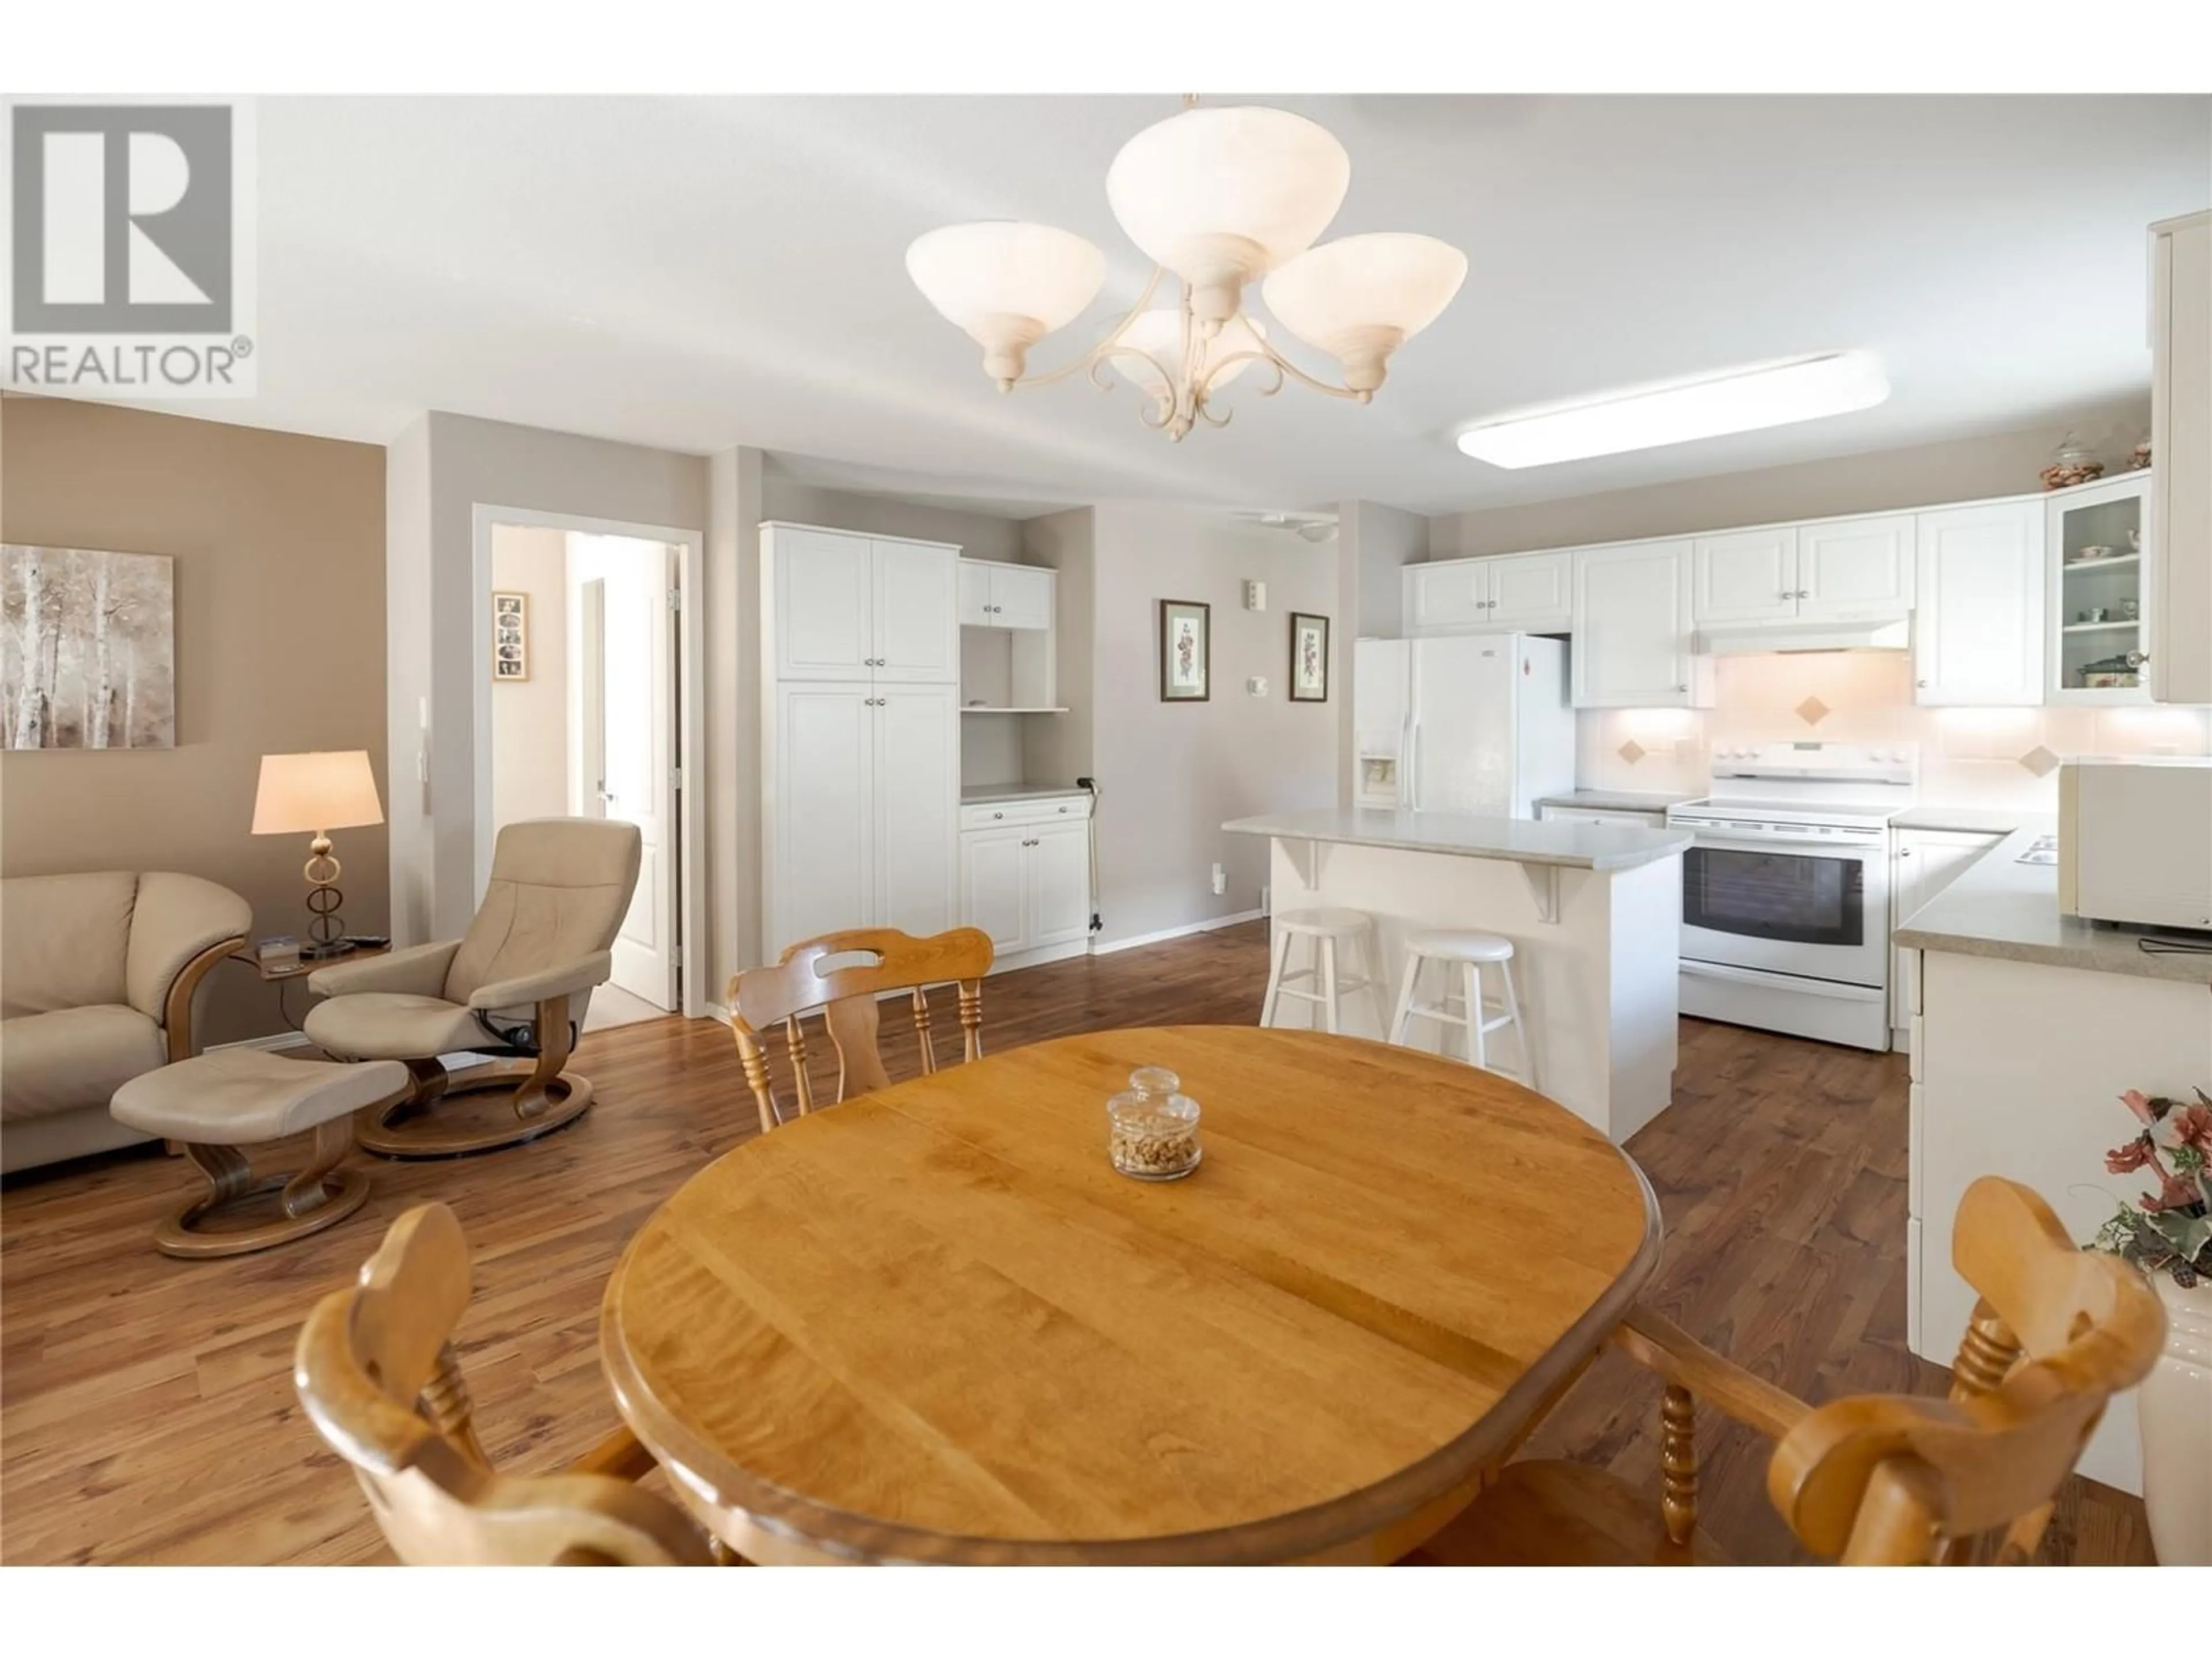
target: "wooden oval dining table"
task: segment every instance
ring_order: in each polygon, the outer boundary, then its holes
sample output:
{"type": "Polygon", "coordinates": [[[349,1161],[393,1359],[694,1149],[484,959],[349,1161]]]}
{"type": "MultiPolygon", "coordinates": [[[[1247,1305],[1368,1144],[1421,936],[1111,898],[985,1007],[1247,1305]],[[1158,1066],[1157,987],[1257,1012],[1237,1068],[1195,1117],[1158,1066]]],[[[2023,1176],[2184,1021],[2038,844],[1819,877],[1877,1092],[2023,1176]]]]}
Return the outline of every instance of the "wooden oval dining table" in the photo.
{"type": "Polygon", "coordinates": [[[752,1562],[1215,1563],[1395,1560],[1424,1542],[1467,1504],[1612,1330],[1657,1261],[1661,1226],[1650,1187],[1632,1161],[1564,1108],[1503,1077],[1435,1056],[1362,1040],[1276,1029],[1183,1027],[1111,1030],[1042,1042],[823,1108],[738,1147],[690,1178],[626,1246],[602,1304],[601,1353],[621,1413],[703,1523],[752,1562]],[[1167,1066],[1202,1107],[1200,1167],[1178,1182],[1140,1182],[1110,1167],[1104,1102],[1138,1066],[1167,1066]]]}

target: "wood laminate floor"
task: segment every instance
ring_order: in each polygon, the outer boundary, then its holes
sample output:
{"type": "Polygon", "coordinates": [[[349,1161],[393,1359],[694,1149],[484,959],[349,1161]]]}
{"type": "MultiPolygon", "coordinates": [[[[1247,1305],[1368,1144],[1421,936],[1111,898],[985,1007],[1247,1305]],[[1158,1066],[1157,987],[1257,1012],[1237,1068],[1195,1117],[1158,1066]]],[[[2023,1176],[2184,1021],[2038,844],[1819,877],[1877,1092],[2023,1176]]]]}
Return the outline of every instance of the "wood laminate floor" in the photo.
{"type": "MultiPolygon", "coordinates": [[[[387,1224],[409,1205],[435,1198],[454,1206],[476,1249],[476,1297],[459,1335],[483,1433],[495,1460],[524,1471],[552,1468],[616,1426],[596,1353],[599,1298],[619,1249],[651,1210],[702,1163],[758,1132],[726,1029],[666,1018],[586,1034],[575,1064],[598,1085],[598,1103],[577,1125],[535,1145],[470,1160],[408,1164],[369,1160],[375,1191],[357,1217],[299,1245],[224,1261],[174,1262],[152,1250],[151,1231],[198,1178],[179,1160],[131,1156],[11,1183],[0,1201],[0,1561],[325,1563],[389,1559],[352,1477],[304,1422],[289,1376],[293,1340],[313,1300],[354,1274],[387,1224]]],[[[1685,1020],[1674,1106],[1629,1144],[1661,1195],[1668,1244],[1648,1298],[1703,1340],[1800,1395],[1940,1389],[1943,1376],[1905,1348],[1906,1094],[1904,1060],[1685,1020]]],[[[1008,974],[986,986],[986,1037],[992,1049],[1106,1026],[1255,1021],[1266,973],[1264,925],[1256,923],[1164,945],[1008,974]]],[[[1657,1382],[1608,1352],[1537,1432],[1532,1451],[1601,1461],[1656,1490],[1657,1382]]],[[[1702,1412],[1704,1522],[1719,1547],[1741,1563],[1800,1559],[1764,1496],[1762,1443],[1702,1412]]],[[[2080,1480],[2070,1481],[2045,1551],[2050,1559],[2109,1564],[2150,1560],[2140,1502],[2080,1480]]],[[[886,1060],[895,1079],[918,1068],[910,1032],[886,1007],[886,1060]]],[[[957,1030],[949,1005],[937,1018],[941,1052],[954,1052],[957,1030]]],[[[1561,1226],[1572,1226],[1572,1194],[1561,1194],[1561,1226]]]]}

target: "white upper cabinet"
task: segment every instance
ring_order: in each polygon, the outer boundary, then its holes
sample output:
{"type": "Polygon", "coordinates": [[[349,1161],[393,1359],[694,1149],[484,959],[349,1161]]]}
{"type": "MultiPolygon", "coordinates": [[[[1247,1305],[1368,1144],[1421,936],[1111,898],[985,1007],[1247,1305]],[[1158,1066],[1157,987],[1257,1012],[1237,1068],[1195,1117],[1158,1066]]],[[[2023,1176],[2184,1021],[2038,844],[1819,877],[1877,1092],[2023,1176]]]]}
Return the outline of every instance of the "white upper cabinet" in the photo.
{"type": "Polygon", "coordinates": [[[1797,614],[1797,531],[1782,527],[1699,537],[1692,543],[1692,615],[1697,625],[1794,618],[1797,614]]]}
{"type": "Polygon", "coordinates": [[[957,684],[958,675],[957,546],[870,537],[805,526],[774,524],[763,526],[763,557],[773,621],[775,677],[778,678],[957,684]]]}
{"type": "Polygon", "coordinates": [[[1045,629],[1054,626],[1054,572],[1048,568],[965,559],[959,563],[959,621],[961,625],[1023,629],[1045,629]]]}
{"type": "Polygon", "coordinates": [[[1571,555],[1559,551],[1415,564],[1407,568],[1403,596],[1409,634],[1477,631],[1492,629],[1563,633],[1572,626],[1571,555]]]}
{"type": "MultiPolygon", "coordinates": [[[[2054,704],[2141,704],[2152,701],[2146,672],[2148,619],[2156,604],[2155,550],[2145,538],[2144,508],[2153,483],[2150,472],[2135,471],[2054,493],[2045,498],[2048,635],[2046,701],[2054,704]]],[[[2203,637],[2212,641],[2212,619],[2208,619],[2203,637]]]]}
{"type": "Polygon", "coordinates": [[[1567,631],[1572,625],[1572,555],[1560,550],[1483,560],[1482,563],[1488,580],[1486,625],[1537,632],[1567,631]]]}
{"type": "Polygon", "coordinates": [[[764,552],[772,561],[777,679],[869,679],[875,652],[871,544],[867,538],[776,525],[763,530],[764,552]]]}
{"type": "Polygon", "coordinates": [[[1916,703],[1929,706],[2033,706],[2044,701],[2044,503],[2027,501],[1939,510],[1917,515],[1916,595],[1913,644],[1916,703]]]}
{"type": "Polygon", "coordinates": [[[1911,514],[1896,514],[1801,526],[1796,532],[1796,616],[1805,619],[1849,619],[1901,615],[1915,604],[1916,521],[1911,514]]]}
{"type": "Polygon", "coordinates": [[[1004,628],[1041,629],[1053,626],[1054,574],[1048,569],[1012,565],[994,565],[989,570],[993,623],[1004,628]]]}
{"type": "Polygon", "coordinates": [[[957,609],[957,547],[878,539],[870,541],[872,572],[874,674],[877,681],[957,684],[959,659],[957,609]]]}
{"type": "Polygon", "coordinates": [[[1784,620],[1844,620],[1901,616],[1914,605],[1915,520],[1901,514],[1698,537],[1693,543],[1693,613],[1698,626],[1784,620]]]}
{"type": "Polygon", "coordinates": [[[992,625],[990,566],[980,562],[962,558],[957,566],[957,610],[959,625],[985,627],[992,625]]]}
{"type": "Polygon", "coordinates": [[[2152,228],[2153,443],[2156,470],[2145,538],[2153,563],[2145,608],[2150,617],[2148,666],[2152,697],[2164,703],[2212,704],[2212,213],[2201,212],[2152,228]]]}
{"type": "Polygon", "coordinates": [[[1573,702],[1577,707],[1703,707],[1711,703],[1711,660],[1692,654],[1692,542],[1674,540],[1581,550],[1572,555],[1576,629],[1571,660],[1573,702]]]}
{"type": "Polygon", "coordinates": [[[1404,597],[1406,625],[1409,633],[1468,630],[1482,626],[1486,614],[1487,580],[1479,560],[1413,564],[1406,568],[1404,597]]]}

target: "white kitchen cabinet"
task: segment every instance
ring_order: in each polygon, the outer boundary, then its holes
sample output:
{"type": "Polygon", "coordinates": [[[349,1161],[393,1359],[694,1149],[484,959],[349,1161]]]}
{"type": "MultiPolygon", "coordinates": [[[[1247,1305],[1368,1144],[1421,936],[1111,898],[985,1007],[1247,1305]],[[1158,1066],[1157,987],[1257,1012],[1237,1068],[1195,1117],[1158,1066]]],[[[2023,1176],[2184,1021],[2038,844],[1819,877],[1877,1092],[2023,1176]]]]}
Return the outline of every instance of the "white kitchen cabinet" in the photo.
{"type": "Polygon", "coordinates": [[[1653,830],[1663,830],[1667,826],[1665,811],[1617,808],[1595,808],[1545,804],[1539,808],[1539,817],[1542,821],[1602,823],[1653,830]]]}
{"type": "Polygon", "coordinates": [[[2212,704],[2212,211],[2152,226],[2153,453],[2157,464],[2145,535],[2153,550],[2151,592],[2148,595],[2150,696],[2160,703],[2212,704]]]}
{"type": "Polygon", "coordinates": [[[1025,932],[1031,949],[1086,939],[1089,929],[1089,830],[1086,823],[1039,825],[1030,836],[1025,875],[1025,932]]]}
{"type": "Polygon", "coordinates": [[[1916,612],[1913,629],[1915,702],[1923,706],[2037,706],[2043,701],[2045,586],[2043,503],[2031,499],[1938,510],[1916,515],[1916,612]]]}
{"type": "Polygon", "coordinates": [[[1686,539],[1637,543],[1577,550],[1573,556],[1575,637],[1571,656],[1573,704],[1578,708],[1711,706],[1713,679],[1710,659],[1693,655],[1692,635],[1692,543],[1686,539]]]}
{"type": "Polygon", "coordinates": [[[953,684],[958,679],[957,547],[772,522],[761,526],[763,576],[775,679],[863,680],[953,684]]]}
{"type": "Polygon", "coordinates": [[[1042,958],[1037,953],[1074,954],[1089,938],[1091,910],[1088,798],[1073,797],[1063,799],[1034,799],[964,809],[959,849],[959,913],[962,922],[982,929],[993,939],[999,969],[1042,958]]]}
{"type": "Polygon", "coordinates": [[[1893,514],[1802,525],[1796,530],[1796,616],[1802,620],[1844,620],[1901,615],[1915,605],[1917,525],[1911,514],[1893,514]]]}
{"type": "Polygon", "coordinates": [[[767,936],[763,939],[763,958],[772,962],[786,945],[826,933],[868,924],[875,889],[876,778],[874,691],[866,682],[846,684],[799,681],[777,687],[774,725],[774,786],[767,849],[767,936]]]}
{"type": "Polygon", "coordinates": [[[934,685],[887,685],[878,682],[875,690],[873,825],[877,888],[868,925],[895,927],[920,937],[939,933],[956,924],[957,890],[955,860],[957,825],[960,742],[956,687],[934,685]]]}
{"type": "Polygon", "coordinates": [[[1696,538],[1691,545],[1693,580],[1692,617],[1698,626],[1793,618],[1797,615],[1797,531],[1787,526],[1696,538]]]}
{"type": "Polygon", "coordinates": [[[1007,957],[1029,946],[1025,921],[1030,830],[1020,827],[963,831],[959,841],[960,921],[990,935],[997,955],[1007,957]]]}
{"type": "Polygon", "coordinates": [[[1894,514],[1772,527],[1696,538],[1692,544],[1694,620],[1700,626],[1775,621],[1852,620],[1901,616],[1914,605],[1916,524],[1911,514],[1894,514]]]}
{"type": "Polygon", "coordinates": [[[992,625],[990,566],[981,562],[962,558],[957,563],[957,602],[958,623],[964,627],[988,627],[992,625]]]}
{"type": "Polygon", "coordinates": [[[762,942],[768,960],[797,940],[859,927],[893,927],[922,936],[954,926],[959,763],[957,692],[952,687],[799,681],[776,688],[769,830],[764,857],[769,934],[762,942]]]}
{"type": "MultiPolygon", "coordinates": [[[[1903,926],[2003,837],[1991,833],[1901,829],[1893,833],[1891,892],[1893,928],[1903,926]]],[[[1908,1030],[1917,1000],[1918,951],[1899,946],[1893,949],[1892,1004],[1893,1047],[1905,1048],[1901,1035],[1908,1030]]]]}
{"type": "Polygon", "coordinates": [[[1571,556],[1562,550],[1412,565],[1407,568],[1405,604],[1409,633],[1465,632],[1489,629],[1564,633],[1573,626],[1571,556]]]}
{"type": "Polygon", "coordinates": [[[957,908],[960,761],[956,547],[773,523],[762,527],[764,679],[762,740],[763,933],[759,944],[768,961],[796,940],[856,927],[887,926],[924,935],[952,926],[957,908]]]}
{"type": "Polygon", "coordinates": [[[1488,581],[1486,626],[1533,632],[1565,632],[1572,626],[1572,559],[1570,552],[1558,551],[1504,556],[1481,561],[1488,581]]]}
{"type": "MultiPolygon", "coordinates": [[[[2149,615],[2155,605],[2155,550],[2146,534],[2145,508],[2154,475],[2137,471],[2053,493],[2045,498],[2047,665],[2045,700],[2051,704],[2137,704],[2152,701],[2146,673],[2149,615]]],[[[2208,619],[2204,638],[2212,641],[2212,619],[2208,619]]]]}
{"type": "Polygon", "coordinates": [[[959,621],[961,625],[1024,629],[1047,629],[1054,625],[1054,573],[1048,568],[966,559],[959,561],[959,621]]]}
{"type": "Polygon", "coordinates": [[[1409,634],[1471,630],[1483,626],[1486,615],[1487,577],[1480,561],[1458,560],[1407,565],[1403,580],[1405,625],[1409,634]]]}

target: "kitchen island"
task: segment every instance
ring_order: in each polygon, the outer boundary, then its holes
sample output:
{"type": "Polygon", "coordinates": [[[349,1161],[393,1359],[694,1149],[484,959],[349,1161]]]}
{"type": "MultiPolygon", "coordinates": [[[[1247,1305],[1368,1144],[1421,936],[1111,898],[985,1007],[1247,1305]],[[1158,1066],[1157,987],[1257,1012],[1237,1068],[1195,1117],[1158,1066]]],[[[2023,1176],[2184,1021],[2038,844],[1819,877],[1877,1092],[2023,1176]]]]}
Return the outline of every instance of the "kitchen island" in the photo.
{"type": "MultiPolygon", "coordinates": [[[[2075,1237],[2085,1241],[2121,1206],[2145,1189],[2145,1176],[2107,1175],[2103,1155],[2139,1127],[2117,1097],[2130,1088],[2189,1100],[2193,1087],[2212,1088],[2212,952],[2159,947],[2182,936],[2089,922],[2060,911],[2056,865],[2021,861],[2052,823],[2025,816],[1936,898],[1901,921],[1893,942],[1918,957],[1911,1009],[1908,1296],[1908,1344],[1921,1357],[1948,1365],[1954,1358],[1976,1296],[1950,1265],[1950,1223],[1966,1187],[1981,1174],[2002,1175],[2041,1193],[2075,1237]]],[[[2132,1492],[2141,1492],[2135,1393],[2116,1396],[2078,1464],[2081,1474],[2132,1492]]],[[[1940,827],[1999,831],[2008,826],[1984,814],[1987,823],[1948,817],[1940,827]]]]}
{"type": "MultiPolygon", "coordinates": [[[[1372,916],[1379,933],[1384,1008],[1394,1005],[1409,934],[1428,928],[1480,929],[1513,939],[1524,1018],[1534,1051],[1535,1086],[1617,1142],[1623,1141],[1669,1104],[1677,1051],[1677,982],[1681,889],[1680,858],[1691,833],[1599,823],[1488,817],[1441,811],[1322,808],[1231,820],[1225,830],[1271,838],[1271,910],[1275,916],[1302,908],[1339,906],[1372,916]]],[[[1351,1035],[1387,1038],[1359,997],[1349,1000],[1344,1029],[1351,1035]]],[[[1459,1031],[1416,1020],[1407,1041],[1431,1049],[1462,1040],[1459,1031]]],[[[1500,1069],[1526,1074],[1508,1031],[1492,1034],[1492,1058],[1500,1069]]],[[[1285,1003],[1278,1023],[1313,1024],[1310,1005],[1285,1003]]],[[[1443,970],[1431,967],[1422,1000],[1435,1001],[1443,970]]]]}

